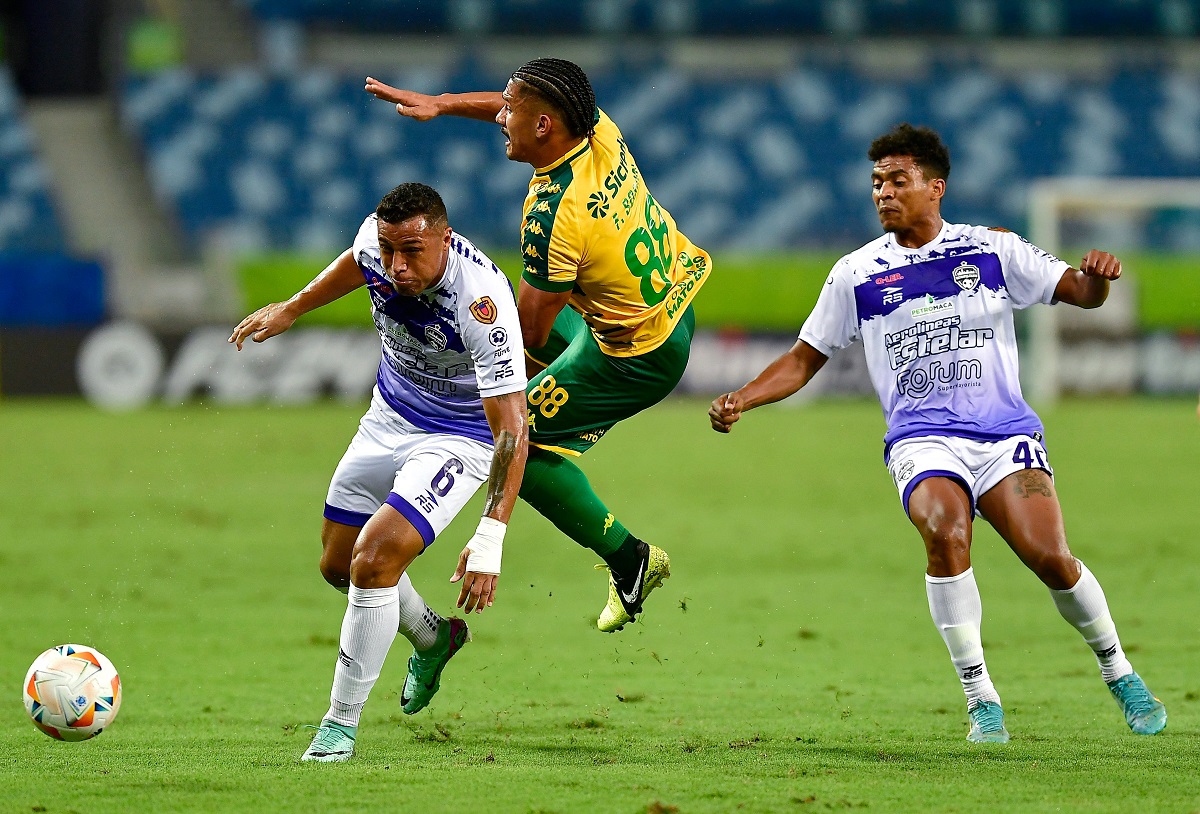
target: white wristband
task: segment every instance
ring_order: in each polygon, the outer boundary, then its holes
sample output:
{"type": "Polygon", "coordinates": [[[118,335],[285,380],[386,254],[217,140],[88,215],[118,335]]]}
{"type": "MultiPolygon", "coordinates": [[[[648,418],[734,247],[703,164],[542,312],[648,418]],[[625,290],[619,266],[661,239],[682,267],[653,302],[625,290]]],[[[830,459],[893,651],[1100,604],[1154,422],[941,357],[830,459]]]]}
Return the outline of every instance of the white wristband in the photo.
{"type": "Polygon", "coordinates": [[[499,575],[501,568],[503,538],[506,531],[506,524],[486,516],[481,519],[475,534],[467,544],[469,552],[466,570],[478,573],[499,575]]]}

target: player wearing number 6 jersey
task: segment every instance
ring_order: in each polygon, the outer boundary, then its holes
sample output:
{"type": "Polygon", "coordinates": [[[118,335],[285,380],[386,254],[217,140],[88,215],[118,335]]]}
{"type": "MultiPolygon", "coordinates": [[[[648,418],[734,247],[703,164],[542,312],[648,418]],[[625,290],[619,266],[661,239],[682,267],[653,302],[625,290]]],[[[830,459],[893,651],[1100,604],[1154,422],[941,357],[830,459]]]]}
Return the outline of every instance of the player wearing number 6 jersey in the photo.
{"type": "Polygon", "coordinates": [[[527,393],[531,450],[520,495],[573,540],[599,553],[610,571],[609,599],[597,623],[606,632],[619,630],[639,613],[646,596],[670,574],[666,552],[631,535],[593,491],[584,474],[570,460],[586,451],[618,422],[662,400],[678,384],[687,362],[695,320],[689,304],[711,271],[710,257],[681,234],[668,212],[653,198],[617,126],[597,106],[589,80],[577,65],[560,59],[537,59],[516,70],[503,93],[444,94],[436,97],[395,89],[368,78],[366,91],[395,104],[400,114],[421,120],[449,114],[499,122],[509,158],[535,167],[523,211],[521,248],[524,265],[517,302],[531,375],[527,393]]]}
{"type": "Polygon", "coordinates": [[[709,411],[713,429],[728,433],[743,411],[787,397],[805,385],[833,353],[860,337],[864,343],[871,377],[886,416],[885,457],[909,519],[922,535],[927,551],[926,585],[929,608],[966,693],[972,742],[1006,742],[1009,738],[1000,701],[985,663],[980,634],[982,607],[970,560],[973,514],[982,515],[1047,587],[1060,614],[1075,627],[1095,654],[1103,678],[1134,733],[1155,734],[1166,726],[1166,710],[1134,671],[1124,653],[1101,586],[1067,546],[1060,506],[1042,439],[1042,423],[1021,397],[1012,310],[1061,301],[1085,308],[1100,307],[1121,270],[1117,258],[1091,250],[1077,270],[1007,231],[944,223],[939,210],[950,167],[949,152],[933,130],[902,125],[872,143],[874,200],[885,235],[838,261],[794,347],[743,388],[715,399],[709,411]]]}
{"type": "Polygon", "coordinates": [[[329,708],[302,761],[339,762],[351,758],[361,712],[398,629],[414,646],[400,703],[408,715],[424,709],[438,689],[444,666],[470,638],[465,621],[439,617],[414,589],[406,571],[486,480],[487,496],[478,529],[461,553],[452,582],[463,580],[457,606],[479,612],[492,604],[500,569],[502,541],[522,477],[528,445],[520,330],[510,283],[496,265],[449,227],[442,198],[430,187],[409,182],[389,192],[360,228],[353,245],[291,300],[266,306],[240,322],[229,339],[240,348],[248,337],[259,343],[288,329],[299,316],[366,285],[370,295],[372,316],[382,340],[382,357],[372,404],[333,476],[326,499],[321,572],[331,584],[348,587],[348,605],[343,622],[329,708]]]}

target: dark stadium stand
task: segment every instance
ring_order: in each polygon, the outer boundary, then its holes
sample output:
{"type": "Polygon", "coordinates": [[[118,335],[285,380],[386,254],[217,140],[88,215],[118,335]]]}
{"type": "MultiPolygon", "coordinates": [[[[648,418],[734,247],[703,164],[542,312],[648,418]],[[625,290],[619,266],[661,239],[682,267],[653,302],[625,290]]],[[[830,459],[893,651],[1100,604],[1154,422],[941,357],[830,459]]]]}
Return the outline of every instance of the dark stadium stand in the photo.
{"type": "Polygon", "coordinates": [[[54,252],[63,250],[63,232],[50,199],[46,167],[39,159],[29,125],[24,118],[20,100],[8,69],[0,65],[0,252],[54,252]]]}

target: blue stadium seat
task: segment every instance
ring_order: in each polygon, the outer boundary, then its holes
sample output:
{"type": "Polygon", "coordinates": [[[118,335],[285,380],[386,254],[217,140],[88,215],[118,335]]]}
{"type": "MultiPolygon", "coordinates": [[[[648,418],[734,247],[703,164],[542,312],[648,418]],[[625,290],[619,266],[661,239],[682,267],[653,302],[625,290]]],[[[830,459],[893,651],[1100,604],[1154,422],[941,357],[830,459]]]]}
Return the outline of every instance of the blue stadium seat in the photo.
{"type": "MultiPolygon", "coordinates": [[[[599,100],[621,127],[655,196],[667,206],[690,237],[709,248],[773,249],[856,245],[879,233],[870,198],[866,149],[872,138],[900,121],[932,125],[942,132],[955,156],[946,216],[1024,229],[1027,186],[1032,178],[1061,175],[1191,176],[1200,164],[1200,81],[1195,74],[1143,66],[1090,77],[1045,70],[1014,78],[968,60],[934,60],[917,76],[882,77],[818,62],[804,62],[769,80],[702,77],[667,68],[637,69],[620,65],[592,76],[599,100]]],[[[352,240],[360,220],[394,184],[413,179],[431,184],[445,195],[454,226],[486,247],[514,247],[529,168],[505,160],[497,127],[463,119],[440,119],[423,125],[400,119],[391,106],[363,95],[360,77],[316,71],[289,80],[237,73],[199,77],[177,73],[132,80],[125,90],[124,121],[144,146],[156,194],[171,207],[197,244],[215,237],[253,248],[341,248],[352,240]]],[[[499,87],[503,80],[465,63],[459,70],[385,78],[402,86],[459,90],[499,87]]],[[[1198,228],[1181,216],[1163,225],[1186,244],[1198,228]]]]}

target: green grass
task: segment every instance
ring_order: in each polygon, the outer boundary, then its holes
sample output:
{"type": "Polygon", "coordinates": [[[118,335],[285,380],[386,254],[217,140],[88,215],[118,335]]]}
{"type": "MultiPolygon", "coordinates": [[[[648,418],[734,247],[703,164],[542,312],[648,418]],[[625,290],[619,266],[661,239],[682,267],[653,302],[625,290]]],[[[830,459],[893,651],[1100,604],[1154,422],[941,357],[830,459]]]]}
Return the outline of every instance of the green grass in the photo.
{"type": "MultiPolygon", "coordinates": [[[[316,570],[320,513],[328,476],[354,430],[360,407],[216,410],[202,406],[109,416],[70,402],[7,402],[0,406],[0,688],[0,812],[347,811],[629,812],[1200,811],[1200,631],[1195,624],[1200,573],[1196,566],[1200,437],[1192,402],[1177,401],[1067,403],[1045,416],[1072,546],[1103,582],[1131,659],[1171,710],[1168,731],[1151,739],[1130,735],[1078,636],[1058,617],[1045,591],[989,529],[976,533],[975,565],[985,604],[984,636],[991,672],[1005,700],[1013,743],[991,749],[967,745],[964,700],[925,606],[922,544],[905,519],[880,459],[882,421],[874,403],[844,402],[753,412],[730,438],[708,431],[701,402],[672,400],[620,426],[584,460],[594,483],[628,527],[670,551],[674,573],[638,623],[611,637],[592,628],[607,588],[594,560],[522,505],[511,527],[497,605],[471,620],[475,640],[450,666],[431,708],[413,717],[400,716],[397,698],[409,649],[399,638],[365,714],[356,759],[343,766],[300,765],[308,731],[326,708],[344,597],[323,585],[316,570]],[[27,665],[44,648],[67,640],[97,645],[121,668],[126,692],[120,717],[108,732],[83,745],[53,742],[26,721],[16,695],[27,665]]],[[[478,499],[411,570],[415,584],[436,608],[447,612],[457,591],[446,580],[478,513],[478,499]]]]}

